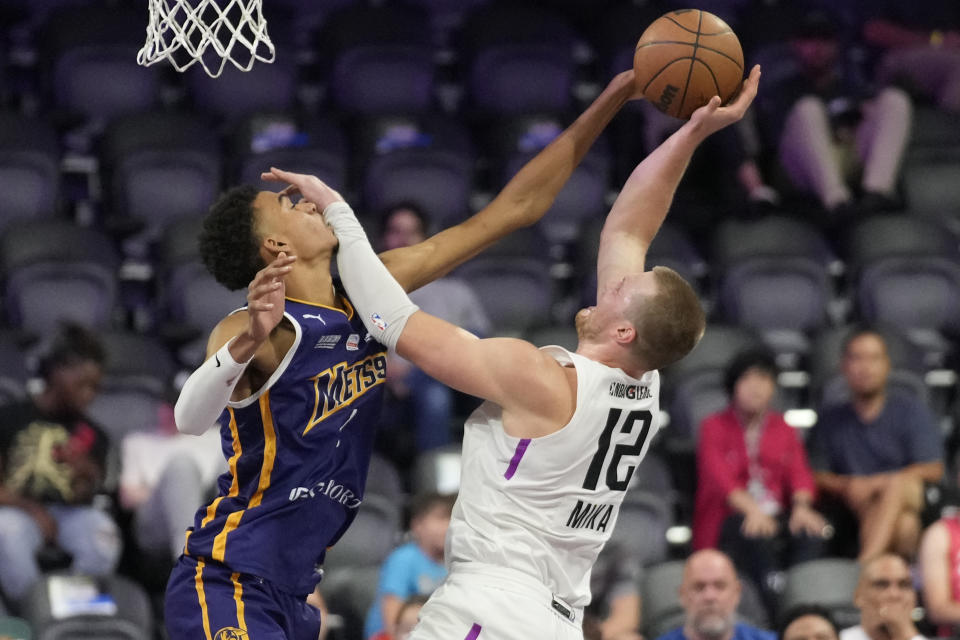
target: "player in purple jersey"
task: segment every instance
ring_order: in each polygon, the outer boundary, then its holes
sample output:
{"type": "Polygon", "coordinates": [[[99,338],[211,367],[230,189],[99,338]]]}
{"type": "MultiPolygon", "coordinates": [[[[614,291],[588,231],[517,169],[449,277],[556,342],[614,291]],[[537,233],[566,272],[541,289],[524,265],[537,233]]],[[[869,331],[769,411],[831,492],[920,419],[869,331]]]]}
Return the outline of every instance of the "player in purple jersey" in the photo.
{"type": "MultiPolygon", "coordinates": [[[[371,338],[331,275],[330,262],[338,242],[321,215],[329,189],[313,193],[307,185],[298,203],[292,188],[276,193],[238,186],[215,202],[205,222],[200,244],[204,262],[219,282],[232,289],[248,287],[247,306],[227,316],[215,327],[208,342],[207,359],[186,382],[176,406],[177,426],[184,433],[201,433],[218,422],[230,471],[220,478],[218,497],[198,511],[168,585],[165,614],[170,639],[316,638],[320,624],[316,610],[304,603],[318,579],[326,548],[334,544],[350,524],[362,500],[373,437],[373,425],[385,374],[384,347],[371,338]]],[[[473,217],[418,244],[385,252],[381,260],[404,289],[409,292],[443,275],[511,231],[539,221],[601,130],[633,93],[633,72],[620,73],[569,128],[528,163],[490,204],[473,217]]],[[[263,178],[290,183],[301,176],[274,169],[263,178]]]]}

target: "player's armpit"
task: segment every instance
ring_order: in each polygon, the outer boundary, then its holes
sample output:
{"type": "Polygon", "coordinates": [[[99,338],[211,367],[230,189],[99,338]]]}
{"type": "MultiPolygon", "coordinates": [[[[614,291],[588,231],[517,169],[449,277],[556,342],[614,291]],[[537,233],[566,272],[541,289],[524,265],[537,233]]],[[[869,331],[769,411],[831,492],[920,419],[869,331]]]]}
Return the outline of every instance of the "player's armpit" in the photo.
{"type": "Polygon", "coordinates": [[[417,312],[409,318],[397,346],[398,354],[410,360],[432,377],[457,390],[497,403],[507,412],[533,415],[543,422],[561,426],[569,420],[575,406],[575,393],[562,366],[554,359],[528,342],[518,339],[502,338],[480,339],[454,325],[423,312],[417,312]]]}

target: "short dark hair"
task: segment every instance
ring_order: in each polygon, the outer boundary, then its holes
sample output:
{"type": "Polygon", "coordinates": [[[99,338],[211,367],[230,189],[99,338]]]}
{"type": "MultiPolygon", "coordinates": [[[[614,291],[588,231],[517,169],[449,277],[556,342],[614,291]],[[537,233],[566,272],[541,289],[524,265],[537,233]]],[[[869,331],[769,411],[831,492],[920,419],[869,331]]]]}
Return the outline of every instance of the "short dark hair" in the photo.
{"type": "Polygon", "coordinates": [[[410,508],[410,517],[411,521],[425,515],[436,508],[444,508],[448,514],[451,512],[456,499],[455,495],[436,493],[438,492],[429,492],[416,495],[411,501],[410,508]]]}
{"type": "Polygon", "coordinates": [[[419,220],[423,234],[427,236],[431,229],[432,221],[430,216],[418,203],[411,200],[403,200],[389,205],[383,208],[378,215],[379,229],[381,237],[386,230],[388,222],[393,215],[399,211],[404,210],[409,211],[419,220]]]}
{"type": "Polygon", "coordinates": [[[258,271],[265,266],[259,252],[259,242],[255,231],[256,223],[253,202],[259,192],[251,185],[242,185],[233,188],[221,195],[211,207],[204,221],[199,240],[200,255],[205,266],[218,282],[232,291],[247,287],[258,271]]]}
{"type": "Polygon", "coordinates": [[[689,283],[674,270],[663,266],[656,266],[652,269],[657,285],[657,293],[650,299],[644,300],[631,319],[637,331],[634,352],[644,367],[649,370],[664,368],[688,354],[702,337],[705,327],[705,315],[698,296],[689,283]]]}
{"type": "Polygon", "coordinates": [[[106,352],[101,342],[93,332],[78,324],[66,323],[60,326],[59,331],[39,360],[37,373],[42,377],[48,380],[53,371],[61,367],[74,365],[83,362],[93,362],[102,368],[106,361],[106,352]]]}
{"type": "Polygon", "coordinates": [[[803,603],[792,607],[783,614],[779,621],[777,632],[777,636],[782,640],[786,629],[796,620],[802,617],[810,615],[822,618],[828,622],[832,629],[835,636],[839,636],[839,630],[836,623],[829,609],[819,604],[807,603],[803,603]]]}
{"type": "Polygon", "coordinates": [[[841,357],[845,357],[851,344],[856,340],[865,335],[872,335],[880,339],[883,344],[885,349],[888,349],[887,340],[886,336],[883,330],[877,326],[870,324],[863,323],[854,325],[844,337],[841,347],[841,357]]]}
{"type": "Polygon", "coordinates": [[[751,368],[757,368],[769,374],[775,381],[778,373],[775,357],[771,350],[761,345],[757,345],[748,348],[736,354],[726,367],[724,374],[724,386],[728,395],[732,398],[737,381],[751,368]]]}

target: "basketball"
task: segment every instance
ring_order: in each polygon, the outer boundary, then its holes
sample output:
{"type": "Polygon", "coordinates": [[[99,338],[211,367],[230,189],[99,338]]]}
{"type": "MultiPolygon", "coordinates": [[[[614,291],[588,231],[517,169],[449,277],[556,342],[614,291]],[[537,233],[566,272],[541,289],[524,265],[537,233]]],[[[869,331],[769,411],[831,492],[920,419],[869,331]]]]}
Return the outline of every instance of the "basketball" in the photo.
{"type": "Polygon", "coordinates": [[[742,48],[737,36],[725,22],[711,13],[695,9],[684,9],[667,13],[651,23],[642,35],[636,47],[634,59],[635,81],[645,97],[663,113],[687,120],[697,108],[706,104],[715,95],[719,95],[725,105],[740,88],[744,73],[744,64],[742,48]]]}

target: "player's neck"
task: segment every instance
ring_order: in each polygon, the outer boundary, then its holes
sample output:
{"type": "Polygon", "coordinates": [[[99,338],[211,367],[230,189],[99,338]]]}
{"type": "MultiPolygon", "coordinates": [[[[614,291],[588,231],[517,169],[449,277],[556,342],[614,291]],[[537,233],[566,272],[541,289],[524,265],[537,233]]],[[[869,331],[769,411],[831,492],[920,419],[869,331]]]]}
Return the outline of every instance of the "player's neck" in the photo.
{"type": "Polygon", "coordinates": [[[619,369],[631,377],[636,378],[642,377],[646,370],[638,366],[636,362],[625,352],[623,347],[606,343],[580,340],[576,352],[580,355],[609,367],[619,369]]]}
{"type": "Polygon", "coordinates": [[[285,293],[286,297],[331,307],[341,307],[341,302],[334,289],[332,276],[330,272],[329,262],[316,261],[312,264],[308,263],[297,263],[297,268],[293,269],[288,275],[285,282],[285,293]]]}

